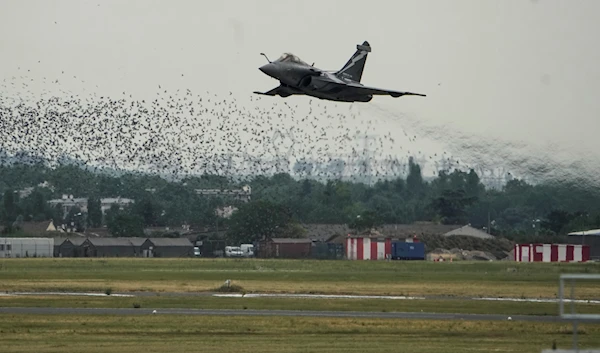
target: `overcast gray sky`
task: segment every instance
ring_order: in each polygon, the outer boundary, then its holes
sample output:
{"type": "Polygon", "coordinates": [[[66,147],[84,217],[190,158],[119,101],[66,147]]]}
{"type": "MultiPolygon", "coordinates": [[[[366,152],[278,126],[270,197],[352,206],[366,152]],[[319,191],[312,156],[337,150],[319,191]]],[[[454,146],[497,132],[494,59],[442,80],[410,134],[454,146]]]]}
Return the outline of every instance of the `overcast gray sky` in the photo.
{"type": "MultiPolygon", "coordinates": [[[[118,95],[123,91],[142,97],[155,95],[158,84],[174,89],[190,89],[195,92],[211,91],[249,97],[254,90],[266,91],[278,84],[256,69],[266,61],[258,54],[263,51],[273,60],[286,50],[323,69],[339,69],[354,52],[356,44],[368,39],[373,49],[368,58],[362,82],[376,87],[425,93],[428,97],[377,97],[370,103],[359,106],[364,115],[377,114],[409,124],[421,124],[421,129],[455,138],[473,135],[522,142],[525,149],[549,148],[570,150],[576,156],[599,159],[597,133],[600,129],[600,48],[598,44],[600,1],[594,0],[449,0],[408,1],[306,0],[170,1],[4,0],[0,2],[0,44],[1,52],[0,79],[21,75],[24,69],[41,84],[41,78],[60,79],[62,86],[118,95]]],[[[309,98],[294,97],[287,100],[299,104],[307,102],[309,98]]]]}

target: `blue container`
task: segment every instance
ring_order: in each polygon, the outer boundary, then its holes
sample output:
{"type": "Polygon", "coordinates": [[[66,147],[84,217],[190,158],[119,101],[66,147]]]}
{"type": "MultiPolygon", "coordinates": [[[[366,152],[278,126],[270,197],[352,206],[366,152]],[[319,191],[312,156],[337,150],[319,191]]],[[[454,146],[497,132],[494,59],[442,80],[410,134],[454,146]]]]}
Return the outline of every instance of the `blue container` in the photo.
{"type": "Polygon", "coordinates": [[[398,242],[392,242],[392,260],[424,260],[425,256],[424,243],[414,243],[402,242],[396,241],[398,242]]]}

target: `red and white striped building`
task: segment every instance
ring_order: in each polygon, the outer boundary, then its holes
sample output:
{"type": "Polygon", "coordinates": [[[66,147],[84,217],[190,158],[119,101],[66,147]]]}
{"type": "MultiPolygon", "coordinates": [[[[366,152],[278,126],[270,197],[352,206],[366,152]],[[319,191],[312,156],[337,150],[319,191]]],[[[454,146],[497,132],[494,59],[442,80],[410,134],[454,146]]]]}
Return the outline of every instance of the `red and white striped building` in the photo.
{"type": "Polygon", "coordinates": [[[582,262],[589,261],[590,257],[590,249],[588,245],[562,244],[516,244],[514,248],[514,260],[518,262],[582,262]]]}
{"type": "Polygon", "coordinates": [[[389,257],[391,257],[392,246],[392,242],[391,238],[370,238],[348,237],[346,240],[346,255],[348,260],[384,260],[389,257]]]}

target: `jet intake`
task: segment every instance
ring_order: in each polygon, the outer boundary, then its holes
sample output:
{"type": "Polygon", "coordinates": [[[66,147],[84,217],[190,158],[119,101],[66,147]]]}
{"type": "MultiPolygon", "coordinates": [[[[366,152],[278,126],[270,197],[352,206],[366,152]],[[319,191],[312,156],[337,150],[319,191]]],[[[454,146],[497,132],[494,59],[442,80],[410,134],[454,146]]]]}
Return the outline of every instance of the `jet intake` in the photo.
{"type": "Polygon", "coordinates": [[[306,88],[307,88],[311,85],[312,81],[312,79],[313,75],[307,75],[302,78],[299,83],[299,87],[306,88]]]}

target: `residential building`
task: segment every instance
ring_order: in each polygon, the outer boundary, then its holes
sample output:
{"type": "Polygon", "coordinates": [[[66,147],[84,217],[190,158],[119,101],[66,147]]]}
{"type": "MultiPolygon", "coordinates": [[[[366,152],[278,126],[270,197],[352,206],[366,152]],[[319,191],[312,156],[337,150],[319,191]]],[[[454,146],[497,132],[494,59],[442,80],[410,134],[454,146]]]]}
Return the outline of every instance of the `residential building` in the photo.
{"type": "Polygon", "coordinates": [[[75,207],[79,208],[82,212],[87,213],[87,198],[75,198],[71,195],[63,194],[61,199],[48,200],[47,203],[53,207],[60,205],[63,211],[63,219],[67,216],[71,209],[75,207]]]}
{"type": "MultiPolygon", "coordinates": [[[[78,207],[82,212],[87,213],[88,211],[88,198],[74,198],[73,195],[68,195],[64,194],[60,199],[55,199],[47,201],[47,203],[54,207],[57,205],[61,205],[63,212],[63,217],[66,217],[71,209],[74,207],[78,207]]],[[[100,198],[101,210],[103,215],[109,210],[110,210],[113,205],[117,205],[121,210],[125,207],[134,203],[135,201],[132,199],[118,197],[116,198],[100,198]]]]}
{"type": "Polygon", "coordinates": [[[251,198],[251,188],[248,184],[239,189],[195,189],[196,194],[204,196],[209,196],[220,197],[231,198],[245,202],[249,202],[251,198]]]}
{"type": "Polygon", "coordinates": [[[103,213],[105,215],[106,211],[110,210],[113,205],[115,205],[119,206],[119,209],[123,209],[128,206],[136,202],[132,199],[118,197],[116,198],[100,198],[102,214],[103,213]]]}

